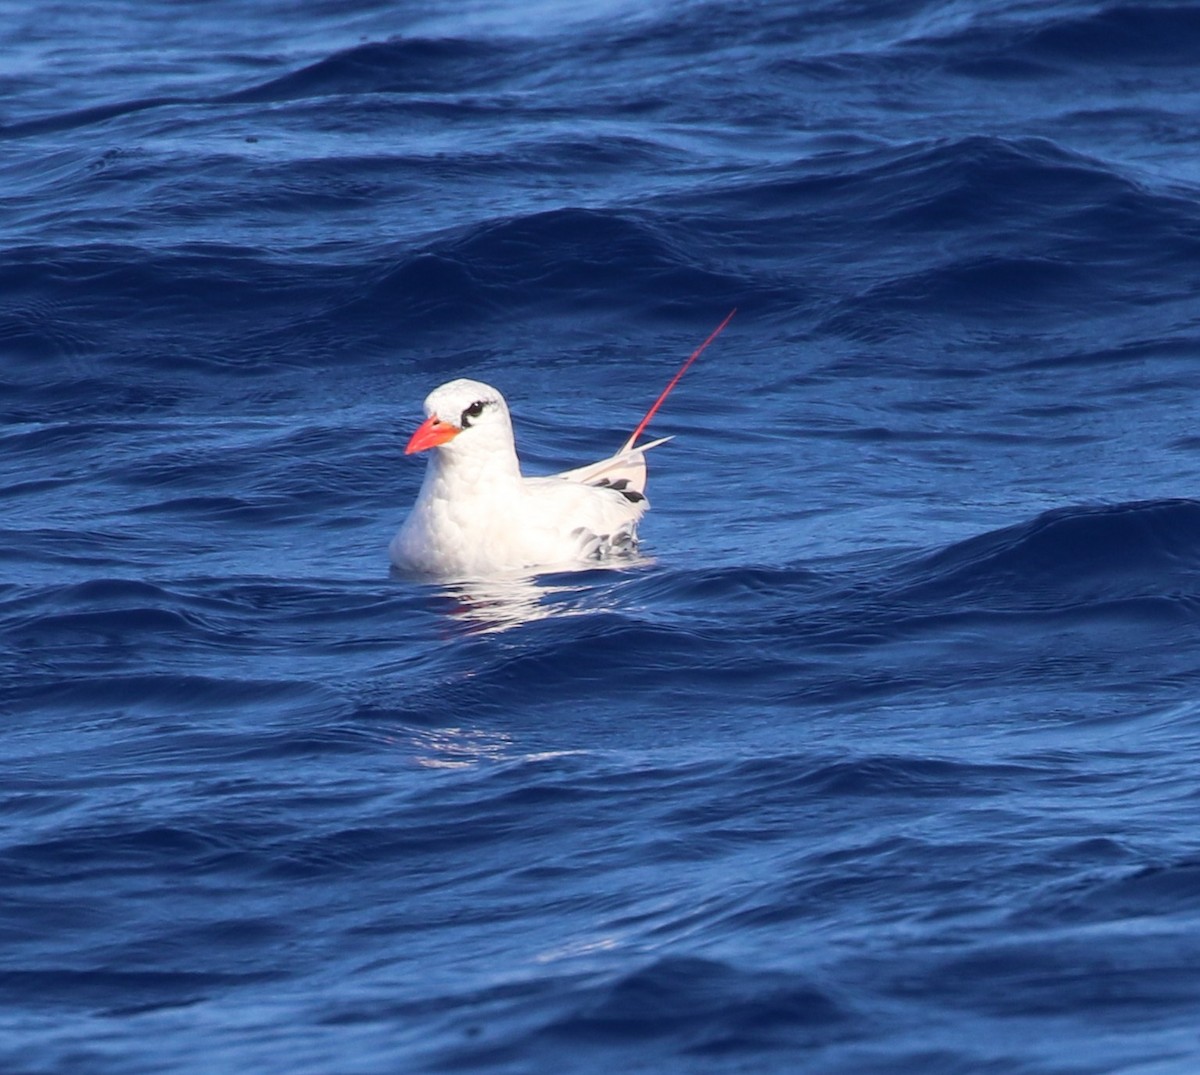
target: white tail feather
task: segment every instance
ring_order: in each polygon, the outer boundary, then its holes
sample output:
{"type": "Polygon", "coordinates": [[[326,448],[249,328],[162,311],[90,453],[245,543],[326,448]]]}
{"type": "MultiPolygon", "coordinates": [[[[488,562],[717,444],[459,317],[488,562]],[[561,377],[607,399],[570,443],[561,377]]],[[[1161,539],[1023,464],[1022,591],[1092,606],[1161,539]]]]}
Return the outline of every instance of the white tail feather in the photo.
{"type": "Polygon", "coordinates": [[[645,452],[671,439],[667,436],[632,448],[627,445],[612,457],[559,474],[559,478],[586,484],[612,483],[623,480],[628,481],[628,487],[638,492],[644,493],[646,482],[645,452]]]}

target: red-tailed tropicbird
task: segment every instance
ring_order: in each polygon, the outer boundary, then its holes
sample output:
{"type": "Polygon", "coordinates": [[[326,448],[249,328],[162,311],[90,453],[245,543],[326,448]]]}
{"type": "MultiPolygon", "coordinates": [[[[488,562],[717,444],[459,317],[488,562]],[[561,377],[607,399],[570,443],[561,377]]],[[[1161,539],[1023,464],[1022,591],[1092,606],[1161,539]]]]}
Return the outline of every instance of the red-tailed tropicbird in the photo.
{"type": "Polygon", "coordinates": [[[390,545],[391,560],[402,572],[448,579],[482,579],[534,570],[567,570],[595,561],[631,556],[637,549],[637,523],[647,509],[645,452],[671,438],[666,437],[635,446],[635,442],[684,372],[733,317],[734,310],[690,356],[619,451],[605,460],[548,477],[522,476],[508,406],[498,390],[478,381],[460,378],[437,387],[424,401],[425,420],[412,435],[405,454],[432,450],[422,486],[412,511],[390,545]]]}

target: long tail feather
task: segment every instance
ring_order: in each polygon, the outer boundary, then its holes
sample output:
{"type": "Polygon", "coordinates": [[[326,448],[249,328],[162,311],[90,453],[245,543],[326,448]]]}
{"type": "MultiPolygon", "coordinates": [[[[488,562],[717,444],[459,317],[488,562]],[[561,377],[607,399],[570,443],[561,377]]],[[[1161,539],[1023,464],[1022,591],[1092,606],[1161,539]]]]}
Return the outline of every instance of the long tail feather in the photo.
{"type": "Polygon", "coordinates": [[[691,365],[700,355],[727,326],[737,311],[736,306],[687,359],[648,411],[621,449],[618,455],[630,450],[650,422],[657,411],[691,365]]]}

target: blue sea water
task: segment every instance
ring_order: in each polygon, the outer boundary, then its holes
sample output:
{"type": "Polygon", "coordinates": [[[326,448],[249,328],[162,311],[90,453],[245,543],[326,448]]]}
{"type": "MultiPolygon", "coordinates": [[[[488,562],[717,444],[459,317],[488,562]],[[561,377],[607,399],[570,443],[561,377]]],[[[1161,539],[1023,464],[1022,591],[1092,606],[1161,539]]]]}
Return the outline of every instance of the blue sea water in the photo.
{"type": "Polygon", "coordinates": [[[733,1072],[1190,1073],[1200,1068],[1200,439],[1195,418],[1200,376],[1200,6],[1147,0],[743,0],[334,3],[0,0],[0,1071],[33,1073],[733,1072]],[[591,461],[617,448],[681,361],[734,305],[740,311],[659,414],[641,563],[493,588],[426,586],[390,576],[385,548],[417,493],[423,464],[402,454],[428,390],[460,374],[494,382],[511,403],[527,468],[544,473],[591,461]]]}

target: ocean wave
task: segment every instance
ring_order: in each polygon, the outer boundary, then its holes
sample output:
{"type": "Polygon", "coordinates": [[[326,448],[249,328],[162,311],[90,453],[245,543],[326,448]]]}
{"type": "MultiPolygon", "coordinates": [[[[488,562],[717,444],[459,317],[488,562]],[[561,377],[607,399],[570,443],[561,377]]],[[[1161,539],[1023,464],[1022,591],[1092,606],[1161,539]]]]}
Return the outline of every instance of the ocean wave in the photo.
{"type": "Polygon", "coordinates": [[[266,981],[272,975],[263,973],[132,970],[80,968],[76,965],[65,963],[59,966],[10,966],[0,973],[0,996],[10,1005],[43,1005],[52,1010],[91,1010],[107,1017],[126,1018],[202,1002],[214,993],[266,981]]]}
{"type": "Polygon", "coordinates": [[[73,131],[139,113],[175,107],[197,108],[208,106],[273,103],[318,98],[373,94],[402,95],[423,94],[456,95],[490,86],[512,69],[503,62],[513,51],[495,42],[460,39],[395,38],[345,48],[295,70],[249,87],[222,94],[159,94],[112,101],[38,116],[12,119],[0,126],[0,139],[18,139],[73,131]]]}
{"type": "Polygon", "coordinates": [[[564,1036],[578,1043],[594,1040],[615,1044],[622,1042],[651,1042],[695,1057],[773,1046],[812,1044],[837,1035],[845,1017],[839,1002],[825,990],[799,974],[742,969],[717,960],[666,956],[602,985],[575,991],[571,999],[574,1010],[541,1028],[538,1036],[564,1036]]]}
{"type": "Polygon", "coordinates": [[[1190,938],[1163,939],[1151,930],[1137,937],[1123,931],[1109,938],[1102,955],[1088,935],[1015,940],[978,946],[975,951],[938,961],[926,971],[937,975],[950,1006],[998,1016],[1048,1017],[1084,1010],[1104,1012],[1107,1019],[1122,1020],[1144,1005],[1166,1010],[1200,1002],[1200,991],[1188,967],[1200,954],[1200,947],[1190,938]]]}
{"type": "Polygon", "coordinates": [[[730,274],[700,267],[706,259],[678,246],[648,215],[632,212],[570,208],[487,223],[413,253],[374,282],[345,311],[354,315],[375,316],[384,311],[391,321],[400,318],[426,328],[452,322],[469,311],[475,317],[507,313],[518,307],[543,309],[556,316],[611,309],[614,303],[647,307],[646,312],[687,311],[706,314],[737,302],[747,283],[730,274]]]}
{"type": "Polygon", "coordinates": [[[1200,564],[1200,502],[1178,500],[1055,509],[1027,522],[967,540],[911,565],[906,572],[914,578],[901,592],[903,597],[942,606],[969,603],[994,609],[1072,608],[1122,599],[1162,597],[1162,614],[1190,621],[1198,610],[1189,584],[1200,564]]]}
{"type": "Polygon", "coordinates": [[[1144,3],[1105,5],[1093,11],[1073,16],[1048,20],[1049,24],[1036,27],[1029,35],[1027,47],[1035,54],[1078,63],[1101,64],[1151,64],[1156,67],[1171,64],[1190,66],[1200,39],[1200,13],[1190,6],[1144,3]]]}
{"type": "Polygon", "coordinates": [[[220,102],[245,103],[273,102],[318,97],[365,94],[463,93],[494,84],[508,72],[505,62],[513,51],[497,42],[465,39],[396,38],[385,41],[371,42],[336,52],[298,70],[216,99],[220,102]]]}

